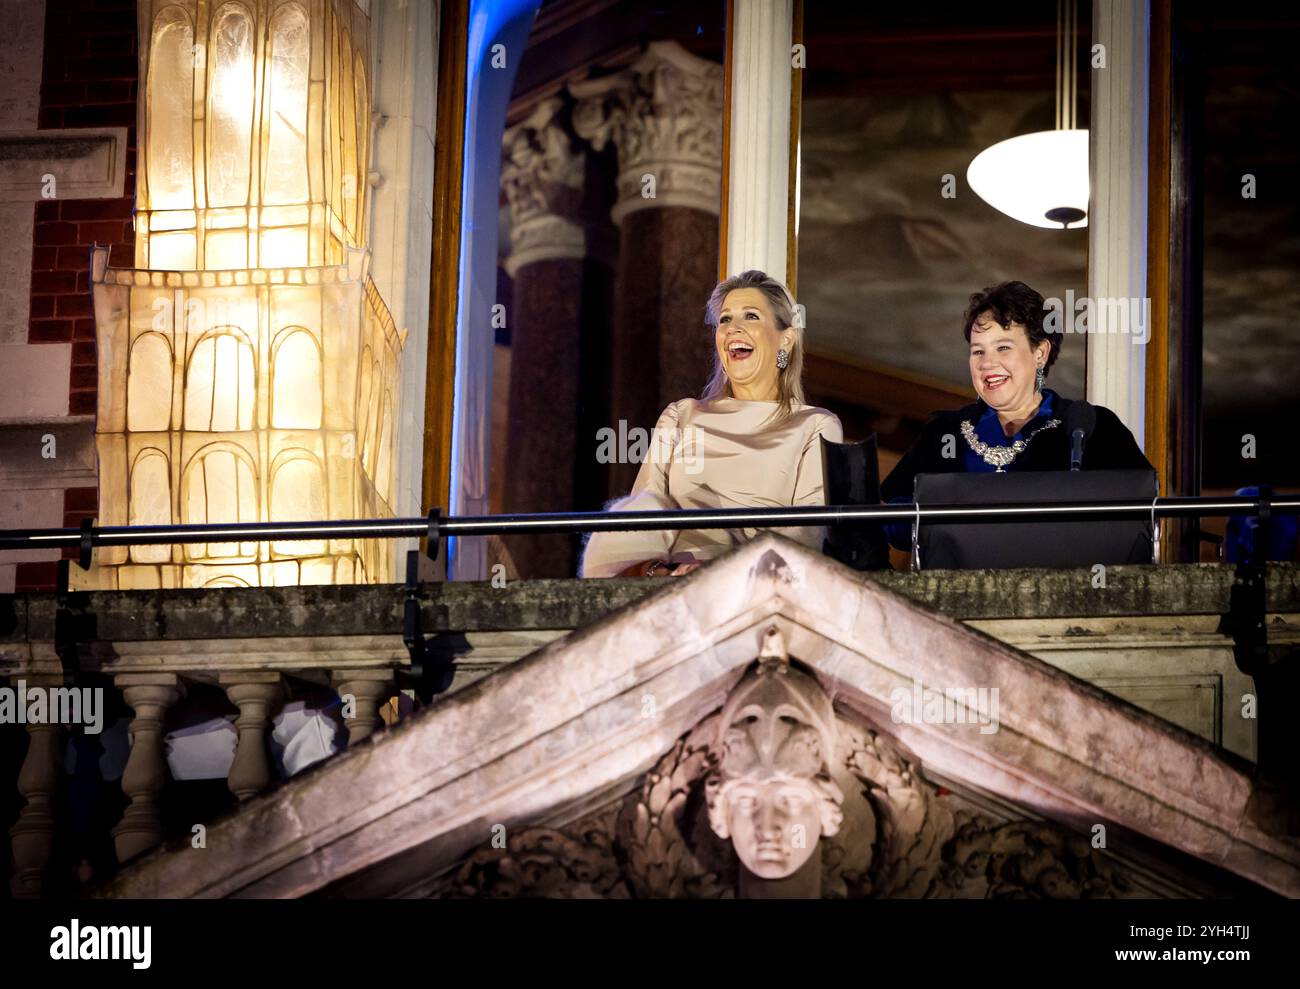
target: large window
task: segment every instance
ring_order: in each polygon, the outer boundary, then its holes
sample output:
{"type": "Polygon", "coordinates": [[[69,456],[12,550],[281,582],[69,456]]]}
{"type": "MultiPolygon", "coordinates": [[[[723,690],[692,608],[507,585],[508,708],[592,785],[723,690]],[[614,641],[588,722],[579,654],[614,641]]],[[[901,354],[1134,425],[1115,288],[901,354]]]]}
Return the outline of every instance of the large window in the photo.
{"type": "MultiPolygon", "coordinates": [[[[451,477],[451,510],[457,514],[591,510],[630,487],[638,465],[599,459],[600,430],[650,429],[667,403],[699,393],[709,374],[713,343],[703,328],[702,308],[717,278],[722,179],[725,5],[677,0],[631,0],[577,8],[571,3],[485,2],[471,4],[457,355],[451,477]]],[[[544,536],[513,540],[457,539],[450,552],[455,576],[484,578],[496,562],[525,577],[567,577],[576,573],[578,538],[544,536]]]]}
{"type": "MultiPolygon", "coordinates": [[[[1300,490],[1300,444],[1295,427],[1300,418],[1300,393],[1295,372],[1300,336],[1295,314],[1300,310],[1300,206],[1295,192],[1300,174],[1300,138],[1293,124],[1300,110],[1300,68],[1294,55],[1300,16],[1292,5],[1270,4],[1231,9],[1208,3],[1174,4],[1175,34],[1183,94],[1182,128],[1189,198],[1186,234],[1192,242],[1188,268],[1177,275],[1190,301],[1186,318],[1201,327],[1199,382],[1201,400],[1200,479],[1205,494],[1229,493],[1247,485],[1270,484],[1285,490],[1300,490]]],[[[1223,520],[1206,520],[1205,528],[1222,532],[1223,520]]],[[[1212,546],[1204,545],[1201,558],[1211,559],[1212,546]]]]}
{"type": "MultiPolygon", "coordinates": [[[[1056,34],[1055,3],[1040,1],[993,4],[809,4],[805,5],[797,224],[797,296],[807,309],[807,387],[811,400],[837,411],[849,436],[878,431],[882,440],[882,470],[888,469],[932,411],[974,400],[960,321],[971,293],[1004,280],[1021,279],[1049,298],[1087,295],[1087,230],[1043,229],[1012,220],[983,201],[966,182],[967,167],[978,153],[1000,140],[1055,127],[1056,34]]],[[[1068,337],[1048,383],[1068,397],[1084,397],[1085,348],[1083,336],[1068,337]]],[[[1088,47],[1090,3],[1079,7],[1078,121],[1088,120],[1088,47]]]]}

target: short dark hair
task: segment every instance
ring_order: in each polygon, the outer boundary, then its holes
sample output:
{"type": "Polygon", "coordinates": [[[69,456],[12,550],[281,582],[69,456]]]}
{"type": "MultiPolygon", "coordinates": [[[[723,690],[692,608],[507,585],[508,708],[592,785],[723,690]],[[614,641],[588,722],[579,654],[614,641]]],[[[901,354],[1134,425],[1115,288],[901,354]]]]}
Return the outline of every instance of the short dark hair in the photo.
{"type": "Polygon", "coordinates": [[[1007,281],[972,294],[964,315],[963,330],[966,341],[970,342],[973,323],[981,314],[988,312],[998,324],[1005,326],[1012,322],[1023,325],[1032,348],[1047,339],[1050,346],[1044,369],[1045,376],[1059,356],[1064,333],[1060,332],[1046,332],[1043,326],[1045,311],[1043,295],[1021,281],[1007,281]]]}

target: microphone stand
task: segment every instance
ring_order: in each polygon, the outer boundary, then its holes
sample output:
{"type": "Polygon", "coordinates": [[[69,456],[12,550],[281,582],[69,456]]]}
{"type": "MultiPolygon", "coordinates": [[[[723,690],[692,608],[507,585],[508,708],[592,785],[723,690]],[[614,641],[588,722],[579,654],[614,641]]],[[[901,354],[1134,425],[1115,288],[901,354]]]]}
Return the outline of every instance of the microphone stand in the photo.
{"type": "Polygon", "coordinates": [[[1076,428],[1071,435],[1071,440],[1070,471],[1080,471],[1083,453],[1085,433],[1084,428],[1076,428]]]}

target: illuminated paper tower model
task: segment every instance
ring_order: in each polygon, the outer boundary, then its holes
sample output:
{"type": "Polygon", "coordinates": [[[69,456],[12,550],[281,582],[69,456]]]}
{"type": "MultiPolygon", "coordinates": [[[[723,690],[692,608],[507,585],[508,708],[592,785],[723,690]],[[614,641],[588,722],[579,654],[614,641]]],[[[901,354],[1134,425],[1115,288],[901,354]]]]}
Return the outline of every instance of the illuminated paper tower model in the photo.
{"type": "MultiPolygon", "coordinates": [[[[99,360],[97,429],[101,525],[264,521],[391,516],[394,485],[394,415],[402,340],[368,273],[365,197],[370,126],[366,13],[352,0],[140,2],[141,77],[145,82],[139,122],[135,269],[111,269],[106,250],[96,249],[92,273],[99,360]]],[[[311,542],[243,542],[99,549],[88,585],[113,588],[247,586],[392,580],[394,575],[392,542],[330,539],[311,542]]]]}

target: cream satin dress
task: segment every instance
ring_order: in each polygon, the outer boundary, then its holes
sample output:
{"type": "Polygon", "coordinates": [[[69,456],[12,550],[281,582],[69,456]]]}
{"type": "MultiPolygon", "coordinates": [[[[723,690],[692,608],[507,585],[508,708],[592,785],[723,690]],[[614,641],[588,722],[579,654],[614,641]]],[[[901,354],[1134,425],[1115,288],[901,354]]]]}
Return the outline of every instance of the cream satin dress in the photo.
{"type": "MultiPolygon", "coordinates": [[[[800,405],[779,426],[767,422],[779,403],[725,398],[706,402],[687,398],[669,405],[659,418],[630,495],[607,506],[612,511],[749,508],[824,504],[821,438],[842,443],[842,425],[835,415],[821,408],[800,405]]],[[[591,533],[582,561],[582,577],[612,577],[634,563],[652,559],[666,559],[676,563],[709,560],[758,534],[758,528],[591,533]]],[[[772,529],[820,552],[826,527],[798,526],[772,529]]]]}

